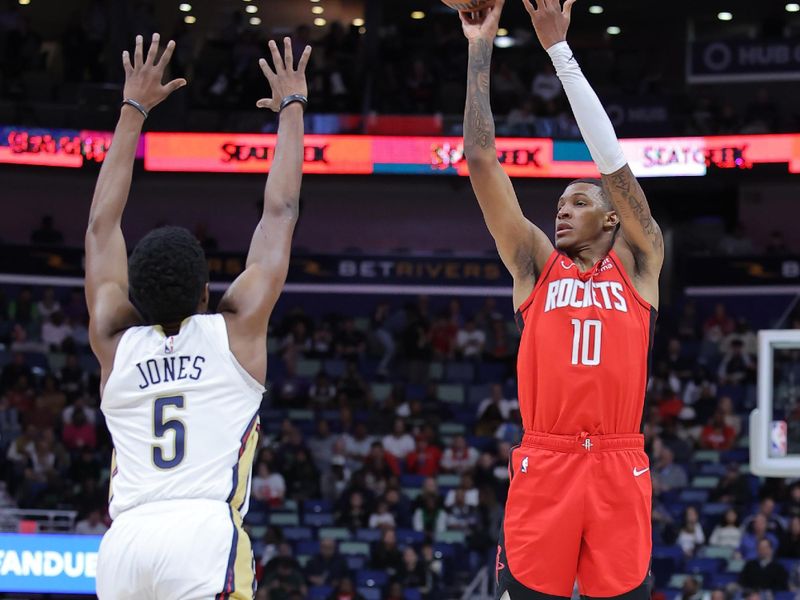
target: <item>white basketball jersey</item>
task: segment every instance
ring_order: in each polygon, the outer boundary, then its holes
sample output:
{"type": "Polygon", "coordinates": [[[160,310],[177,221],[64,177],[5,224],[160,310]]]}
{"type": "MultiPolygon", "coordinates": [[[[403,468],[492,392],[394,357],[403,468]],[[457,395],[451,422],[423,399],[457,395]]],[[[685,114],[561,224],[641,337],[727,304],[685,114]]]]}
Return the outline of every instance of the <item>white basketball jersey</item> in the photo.
{"type": "Polygon", "coordinates": [[[115,456],[112,460],[109,512],[112,518],[129,509],[148,502],[176,499],[209,499],[227,502],[243,516],[248,508],[252,465],[258,437],[258,414],[264,387],[245,371],[230,351],[226,326],[222,315],[195,315],[184,320],[177,335],[167,337],[160,326],[135,327],[125,331],[118,345],[111,373],[104,389],[101,405],[114,444],[115,456]]]}

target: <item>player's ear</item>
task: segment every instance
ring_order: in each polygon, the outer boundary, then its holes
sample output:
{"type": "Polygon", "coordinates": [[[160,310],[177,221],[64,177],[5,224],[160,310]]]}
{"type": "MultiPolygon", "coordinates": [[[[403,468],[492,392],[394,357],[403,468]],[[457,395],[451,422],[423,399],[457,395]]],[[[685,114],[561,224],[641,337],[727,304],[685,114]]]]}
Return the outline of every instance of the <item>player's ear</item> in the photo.
{"type": "Polygon", "coordinates": [[[612,210],[605,213],[604,228],[607,229],[616,229],[620,222],[617,212],[612,210]]]}
{"type": "Polygon", "coordinates": [[[201,298],[201,306],[204,310],[208,308],[210,299],[210,287],[208,282],[204,284],[203,292],[201,298]]]}

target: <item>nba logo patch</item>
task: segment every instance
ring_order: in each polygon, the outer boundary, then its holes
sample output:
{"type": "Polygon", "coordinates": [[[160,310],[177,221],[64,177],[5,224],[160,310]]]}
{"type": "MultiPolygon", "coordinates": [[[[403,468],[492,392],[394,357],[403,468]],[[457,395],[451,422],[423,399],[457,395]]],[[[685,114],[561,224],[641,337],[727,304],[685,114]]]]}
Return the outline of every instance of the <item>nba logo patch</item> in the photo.
{"type": "Polygon", "coordinates": [[[165,340],[165,352],[166,354],[170,354],[174,352],[174,338],[175,337],[171,336],[165,340]]]}
{"type": "Polygon", "coordinates": [[[523,473],[527,473],[528,465],[529,458],[527,456],[523,458],[521,465],[521,472],[523,473]]]}

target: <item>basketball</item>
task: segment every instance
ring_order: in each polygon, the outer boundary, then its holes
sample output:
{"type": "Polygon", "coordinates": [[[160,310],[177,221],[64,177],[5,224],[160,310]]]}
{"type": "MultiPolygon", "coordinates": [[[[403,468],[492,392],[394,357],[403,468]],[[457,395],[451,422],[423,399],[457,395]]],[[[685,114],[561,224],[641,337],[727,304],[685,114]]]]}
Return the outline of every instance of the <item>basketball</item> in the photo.
{"type": "Polygon", "coordinates": [[[444,4],[457,11],[462,12],[473,12],[483,10],[494,6],[496,0],[442,0],[444,4]]]}

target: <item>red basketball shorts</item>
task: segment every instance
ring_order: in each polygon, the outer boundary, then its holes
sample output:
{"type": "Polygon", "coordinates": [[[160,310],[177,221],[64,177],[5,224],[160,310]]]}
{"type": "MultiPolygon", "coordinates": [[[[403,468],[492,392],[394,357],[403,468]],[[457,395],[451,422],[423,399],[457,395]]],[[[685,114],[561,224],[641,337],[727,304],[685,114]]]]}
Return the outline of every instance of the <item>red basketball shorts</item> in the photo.
{"type": "Polygon", "coordinates": [[[511,479],[503,529],[497,555],[498,599],[508,590],[510,598],[535,598],[542,594],[565,597],[571,596],[576,578],[582,595],[601,598],[622,595],[647,586],[652,547],[651,528],[651,508],[652,492],[648,457],[643,451],[643,435],[597,435],[563,436],[526,432],[521,445],[512,450],[509,465],[511,479]]]}

